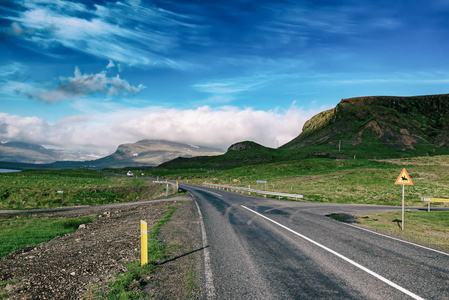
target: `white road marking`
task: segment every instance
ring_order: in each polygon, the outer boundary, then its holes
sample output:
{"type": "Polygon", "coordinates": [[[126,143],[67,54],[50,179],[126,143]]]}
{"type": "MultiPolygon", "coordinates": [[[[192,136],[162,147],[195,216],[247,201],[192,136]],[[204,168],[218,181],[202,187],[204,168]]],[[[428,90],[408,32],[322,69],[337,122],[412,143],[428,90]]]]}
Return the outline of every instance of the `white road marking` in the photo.
{"type": "MultiPolygon", "coordinates": [[[[202,214],[199,207],[198,203],[195,201],[198,210],[202,235],[202,240],[204,252],[204,263],[205,279],[206,299],[214,299],[215,297],[215,289],[213,281],[213,276],[211,266],[208,246],[208,242],[204,224],[202,214]]],[[[194,198],[192,194],[192,198],[194,198]]]]}
{"type": "Polygon", "coordinates": [[[214,195],[220,197],[221,197],[223,196],[217,193],[202,189],[197,188],[196,190],[200,190],[214,195]]]}
{"type": "Polygon", "coordinates": [[[405,243],[418,247],[435,252],[448,256],[449,256],[449,254],[438,250],[427,247],[407,241],[403,240],[383,234],[370,230],[365,228],[342,222],[342,224],[343,224],[359,229],[364,230],[371,233],[375,234],[391,239],[405,243]]]}
{"type": "Polygon", "coordinates": [[[247,207],[242,205],[242,207],[267,220],[285,229],[294,234],[327,251],[346,261],[371,275],[393,287],[407,295],[415,299],[425,300],[423,298],[417,295],[398,285],[382,276],[359,264],[350,259],[331,249],[293,230],[265,216],[255,211],[250,209],[247,207]]]}

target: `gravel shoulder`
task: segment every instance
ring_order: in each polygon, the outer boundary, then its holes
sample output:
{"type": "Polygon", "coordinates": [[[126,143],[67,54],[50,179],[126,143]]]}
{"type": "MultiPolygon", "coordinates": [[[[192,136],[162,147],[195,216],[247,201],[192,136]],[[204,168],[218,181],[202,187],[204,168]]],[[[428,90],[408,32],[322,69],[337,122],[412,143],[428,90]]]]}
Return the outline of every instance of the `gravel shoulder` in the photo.
{"type": "Polygon", "coordinates": [[[166,299],[171,298],[184,299],[201,297],[202,266],[201,235],[198,214],[195,204],[189,196],[181,196],[160,201],[153,201],[122,206],[101,206],[69,211],[48,212],[31,215],[31,217],[72,217],[84,215],[96,215],[100,218],[73,233],[58,237],[38,246],[21,248],[0,260],[0,291],[6,292],[9,299],[58,299],[62,298],[73,299],[90,298],[98,292],[107,292],[109,288],[107,283],[113,280],[115,275],[126,270],[125,264],[140,260],[140,220],[147,220],[149,229],[167,213],[169,206],[177,208],[170,221],[162,227],[158,238],[168,249],[169,257],[158,263],[159,267],[144,278],[145,283],[142,288],[144,292],[155,299],[166,299]]]}

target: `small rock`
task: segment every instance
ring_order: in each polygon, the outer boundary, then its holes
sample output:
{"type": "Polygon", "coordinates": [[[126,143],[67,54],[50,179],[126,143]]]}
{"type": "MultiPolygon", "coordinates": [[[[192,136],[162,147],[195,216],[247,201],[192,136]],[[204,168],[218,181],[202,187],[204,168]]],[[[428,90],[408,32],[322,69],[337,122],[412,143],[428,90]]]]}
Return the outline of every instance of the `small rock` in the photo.
{"type": "Polygon", "coordinates": [[[77,274],[75,272],[71,272],[70,274],[71,276],[75,276],[77,274]]]}
{"type": "Polygon", "coordinates": [[[82,229],[86,228],[86,224],[82,224],[78,226],[80,227],[77,229],[82,229]]]}

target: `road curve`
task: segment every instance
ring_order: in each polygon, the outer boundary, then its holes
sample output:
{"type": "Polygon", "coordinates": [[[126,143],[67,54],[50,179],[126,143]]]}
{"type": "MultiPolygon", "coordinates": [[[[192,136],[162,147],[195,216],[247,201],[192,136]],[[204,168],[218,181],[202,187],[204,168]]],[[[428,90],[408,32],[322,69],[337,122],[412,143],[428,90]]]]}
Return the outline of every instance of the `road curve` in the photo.
{"type": "Polygon", "coordinates": [[[224,299],[423,299],[449,299],[449,254],[432,250],[357,228],[334,220],[324,215],[333,213],[392,210],[401,208],[369,206],[308,203],[257,198],[180,183],[181,188],[189,192],[195,199],[201,212],[208,244],[209,270],[213,287],[209,289],[209,298],[224,299]]]}

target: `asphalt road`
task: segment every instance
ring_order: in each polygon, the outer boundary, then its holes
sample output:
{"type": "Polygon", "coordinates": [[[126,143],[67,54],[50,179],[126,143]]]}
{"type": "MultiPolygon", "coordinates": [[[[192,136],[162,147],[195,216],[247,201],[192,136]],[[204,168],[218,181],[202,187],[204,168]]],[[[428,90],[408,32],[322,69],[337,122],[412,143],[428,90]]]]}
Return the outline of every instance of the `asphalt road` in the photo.
{"type": "Polygon", "coordinates": [[[318,204],[257,198],[185,184],[179,186],[188,191],[196,200],[204,222],[204,241],[207,245],[205,256],[206,286],[208,298],[223,299],[423,299],[449,299],[449,255],[393,239],[330,219],[326,214],[389,210],[402,208],[347,205],[318,204]]]}

